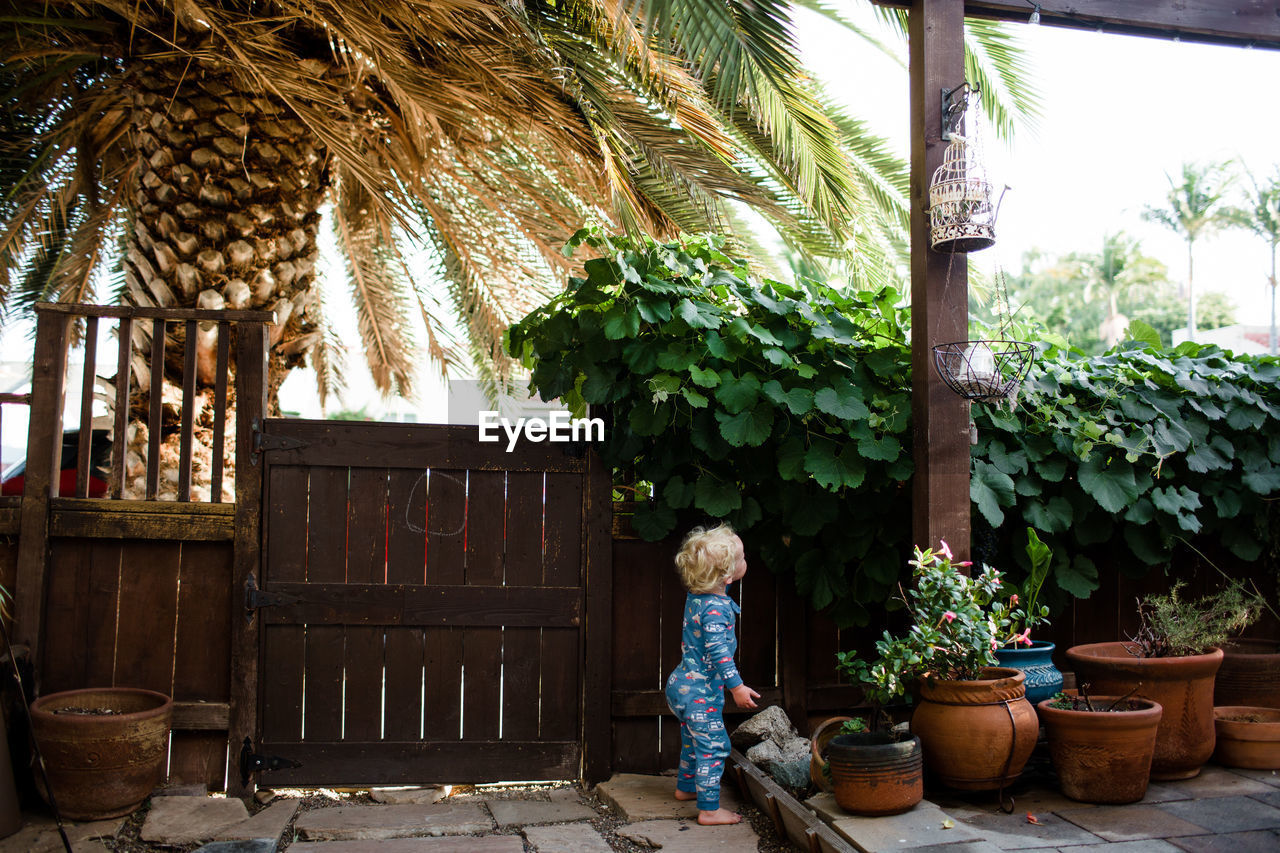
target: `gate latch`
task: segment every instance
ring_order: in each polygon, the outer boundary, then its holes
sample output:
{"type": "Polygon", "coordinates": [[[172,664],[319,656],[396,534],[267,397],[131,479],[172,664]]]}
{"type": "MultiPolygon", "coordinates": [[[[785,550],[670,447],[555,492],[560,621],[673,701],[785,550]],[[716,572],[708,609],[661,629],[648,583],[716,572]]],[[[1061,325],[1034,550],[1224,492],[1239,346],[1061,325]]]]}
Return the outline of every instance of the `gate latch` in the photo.
{"type": "Polygon", "coordinates": [[[245,737],[240,753],[239,764],[241,774],[242,786],[247,787],[251,776],[259,772],[302,767],[301,763],[294,760],[277,756],[262,755],[255,752],[250,738],[245,737]]]}
{"type": "Polygon", "coordinates": [[[246,621],[251,623],[256,610],[265,607],[295,604],[300,600],[296,597],[283,594],[264,591],[258,587],[255,576],[251,571],[245,581],[245,603],[246,621]]]}

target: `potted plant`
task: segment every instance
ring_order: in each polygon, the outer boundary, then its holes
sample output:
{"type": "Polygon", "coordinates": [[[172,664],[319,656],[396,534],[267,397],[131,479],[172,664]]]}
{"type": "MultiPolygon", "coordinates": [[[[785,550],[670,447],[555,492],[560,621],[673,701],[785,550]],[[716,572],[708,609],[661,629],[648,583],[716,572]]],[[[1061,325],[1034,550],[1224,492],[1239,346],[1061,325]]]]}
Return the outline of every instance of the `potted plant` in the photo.
{"type": "Polygon", "coordinates": [[[911,684],[919,693],[909,729],[921,740],[925,765],[943,785],[966,790],[991,790],[1004,787],[1021,773],[1037,739],[1038,723],[1033,707],[1025,700],[1024,673],[999,666],[993,652],[1001,645],[1007,625],[1001,625],[1001,613],[1007,613],[1008,604],[1001,592],[1001,572],[988,568],[978,578],[969,578],[960,571],[968,562],[953,563],[951,550],[942,541],[940,551],[914,549],[912,590],[899,593],[911,616],[912,624],[906,635],[895,637],[888,633],[875,645],[879,657],[871,664],[848,652],[838,655],[839,666],[857,683],[861,683],[876,703],[904,695],[911,684]]]}
{"type": "Polygon", "coordinates": [[[1090,682],[1095,693],[1118,695],[1137,685],[1137,695],[1158,702],[1164,709],[1158,733],[1151,777],[1159,781],[1193,778],[1213,753],[1215,741],[1213,706],[1214,677],[1224,656],[1220,644],[1256,619],[1262,607],[1258,595],[1246,592],[1239,582],[1228,583],[1217,592],[1193,602],[1181,596],[1182,582],[1177,582],[1166,594],[1150,595],[1139,602],[1139,631],[1130,641],[1082,645],[1070,648],[1066,653],[1079,682],[1090,682]]]}
{"type": "Polygon", "coordinates": [[[1063,687],[1063,675],[1051,660],[1056,645],[1047,641],[1035,641],[1030,638],[1031,629],[1037,625],[1048,624],[1049,607],[1038,604],[1038,595],[1050,571],[1052,552],[1039,538],[1033,529],[1028,528],[1026,552],[1030,562],[1030,570],[1020,595],[1015,592],[996,608],[996,617],[1003,630],[1003,644],[994,653],[1001,666],[1017,669],[1025,673],[1026,698],[1033,706],[1056,695],[1063,687]]]}
{"type": "Polygon", "coordinates": [[[1280,770],[1280,708],[1245,706],[1220,706],[1214,708],[1216,741],[1213,757],[1217,763],[1232,767],[1266,770],[1280,770]]]}
{"type": "Polygon", "coordinates": [[[1224,655],[1223,660],[1215,679],[1214,692],[1214,706],[1254,706],[1280,709],[1280,640],[1232,638],[1221,644],[1224,655]]]}
{"type": "Polygon", "coordinates": [[[1131,696],[1089,696],[1087,685],[1082,685],[1078,696],[1069,696],[1061,693],[1038,704],[1038,712],[1046,730],[1052,763],[1064,794],[1072,799],[1099,804],[1124,804],[1141,800],[1146,794],[1162,709],[1157,702],[1131,696]]]}

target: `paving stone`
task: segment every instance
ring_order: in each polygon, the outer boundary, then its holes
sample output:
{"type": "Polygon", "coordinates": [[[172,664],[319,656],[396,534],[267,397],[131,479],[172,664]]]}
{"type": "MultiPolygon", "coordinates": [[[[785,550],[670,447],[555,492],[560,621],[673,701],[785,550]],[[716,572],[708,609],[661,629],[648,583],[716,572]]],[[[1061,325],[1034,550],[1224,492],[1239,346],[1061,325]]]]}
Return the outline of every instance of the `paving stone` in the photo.
{"type": "Polygon", "coordinates": [[[530,800],[486,800],[486,804],[499,827],[556,823],[586,820],[596,817],[595,811],[582,802],[553,802],[530,800]]]}
{"type": "Polygon", "coordinates": [[[589,824],[581,823],[575,823],[555,826],[529,827],[524,830],[524,836],[538,853],[611,853],[612,849],[606,840],[589,824]]]}
{"type": "Polygon", "coordinates": [[[266,839],[279,840],[285,829],[300,807],[300,799],[283,799],[277,801],[242,823],[236,824],[218,832],[215,839],[228,841],[239,840],[266,839]]]}
{"type": "Polygon", "coordinates": [[[1159,783],[1174,791],[1185,794],[1190,798],[1200,799],[1259,793],[1263,793],[1275,787],[1262,781],[1216,766],[1208,765],[1203,767],[1200,774],[1191,779],[1159,783]]]}
{"type": "Polygon", "coordinates": [[[1213,833],[1229,833],[1269,829],[1280,829],[1280,809],[1249,797],[1235,796],[1161,804],[1159,808],[1182,819],[1203,827],[1213,833]]]}
{"type": "Polygon", "coordinates": [[[200,847],[193,853],[276,853],[278,846],[278,838],[258,838],[210,842],[200,847]]]}
{"type": "Polygon", "coordinates": [[[430,787],[398,788],[374,788],[370,790],[370,796],[376,802],[391,805],[432,805],[447,797],[446,789],[442,786],[432,786],[430,787]]]}
{"type": "Polygon", "coordinates": [[[357,805],[323,808],[305,812],[296,821],[294,827],[303,840],[372,840],[427,836],[458,835],[492,830],[495,826],[478,803],[447,803],[427,806],[405,805],[361,806],[357,805]]]}
{"type": "Polygon", "coordinates": [[[1017,850],[1059,847],[1066,845],[1094,844],[1102,842],[1102,838],[1048,811],[1033,812],[1025,809],[1020,800],[1013,814],[999,812],[995,814],[967,815],[961,818],[965,824],[974,830],[982,837],[1004,850],[1017,850]],[[1033,814],[1039,822],[1034,824],[1028,820],[1027,814],[1033,814]]]}
{"type": "Polygon", "coordinates": [[[617,831],[619,836],[647,846],[660,848],[665,853],[715,853],[722,850],[728,853],[740,853],[758,848],[759,838],[746,820],[734,825],[706,827],[698,825],[695,820],[648,820],[619,827],[617,831]]]}
{"type": "Polygon", "coordinates": [[[1145,839],[1135,841],[1095,844],[1075,846],[1063,846],[1059,848],[1059,853],[1178,853],[1181,849],[1165,839],[1145,839]]]}
{"type": "MultiPolygon", "coordinates": [[[[63,853],[64,848],[53,818],[42,815],[26,815],[24,827],[12,835],[0,840],[0,853],[63,853]]],[[[109,820],[79,823],[64,822],[64,828],[69,840],[78,852],[82,846],[92,850],[91,838],[113,838],[124,824],[125,818],[109,820]]]]}
{"type": "Polygon", "coordinates": [[[1145,804],[1149,804],[1178,801],[1193,799],[1193,793],[1182,788],[1163,783],[1150,783],[1143,799],[1138,802],[1145,804]]]}
{"type": "MultiPolygon", "coordinates": [[[[1001,849],[988,841],[966,841],[952,844],[934,844],[913,848],[913,853],[1001,853],[1001,849]]],[[[1036,853],[1052,853],[1052,851],[1041,849],[1036,853]]]]}
{"type": "Polygon", "coordinates": [[[911,850],[925,846],[984,840],[982,836],[929,801],[923,801],[904,814],[881,817],[860,817],[849,815],[836,805],[833,794],[824,793],[806,800],[805,804],[812,809],[837,832],[868,853],[895,850],[911,850]],[[951,820],[952,828],[944,828],[944,822],[951,820]]]}
{"type": "Polygon", "coordinates": [[[1280,808],[1280,790],[1273,790],[1272,792],[1251,795],[1251,798],[1275,807],[1280,808]]]}
{"type": "Polygon", "coordinates": [[[1137,804],[1117,806],[1104,806],[1060,811],[1058,816],[1106,840],[1115,842],[1206,834],[1206,829],[1177,817],[1164,810],[1164,806],[1137,804]]]}
{"type": "Polygon", "coordinates": [[[1274,770],[1247,769],[1239,768],[1232,768],[1231,772],[1252,780],[1261,782],[1273,787],[1280,787],[1280,771],[1274,770]]]}
{"type": "Polygon", "coordinates": [[[171,796],[205,797],[208,792],[206,786],[201,784],[191,785],[167,786],[158,788],[152,792],[152,797],[171,796]]]}
{"type": "MultiPolygon", "coordinates": [[[[656,776],[637,774],[616,774],[608,780],[599,784],[596,790],[601,799],[615,809],[628,821],[681,818],[696,819],[697,809],[695,801],[678,801],[674,799],[675,781],[673,777],[656,776]]],[[[742,802],[732,787],[727,785],[721,787],[721,806],[736,811],[740,810],[742,802]]]]}
{"type": "Polygon", "coordinates": [[[141,840],[172,846],[217,839],[219,831],[247,820],[249,816],[244,803],[236,798],[171,796],[154,798],[140,833],[141,840]]]}
{"type": "Polygon", "coordinates": [[[481,837],[450,838],[446,837],[370,840],[372,839],[310,842],[293,842],[287,849],[296,853],[523,853],[524,845],[519,836],[490,836],[481,837]]]}
{"type": "Polygon", "coordinates": [[[1280,832],[1272,831],[1254,831],[1216,835],[1207,835],[1170,839],[1179,849],[1193,853],[1273,853],[1280,848],[1280,832]]]}

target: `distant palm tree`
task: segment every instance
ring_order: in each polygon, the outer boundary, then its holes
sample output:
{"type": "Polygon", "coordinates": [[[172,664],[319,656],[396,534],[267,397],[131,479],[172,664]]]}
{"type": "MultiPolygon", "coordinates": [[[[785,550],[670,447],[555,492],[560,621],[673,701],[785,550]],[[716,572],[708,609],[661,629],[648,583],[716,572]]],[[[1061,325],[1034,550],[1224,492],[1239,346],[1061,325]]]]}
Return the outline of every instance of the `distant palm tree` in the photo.
{"type": "Polygon", "coordinates": [[[1279,354],[1277,335],[1276,295],[1277,287],[1277,252],[1280,245],[1280,167],[1276,167],[1272,175],[1262,182],[1246,169],[1251,188],[1245,191],[1245,206],[1228,208],[1227,217],[1233,225],[1247,229],[1263,238],[1270,246],[1271,270],[1269,280],[1271,303],[1269,343],[1269,353],[1279,354]]]}
{"type": "Polygon", "coordinates": [[[1232,181],[1229,162],[1203,164],[1183,163],[1180,183],[1166,173],[1170,188],[1163,207],[1147,206],[1143,214],[1144,219],[1165,226],[1185,239],[1188,247],[1187,264],[1188,339],[1194,341],[1196,336],[1196,305],[1194,287],[1194,246],[1196,240],[1211,233],[1226,222],[1223,205],[1227,189],[1232,181]]]}
{"type": "Polygon", "coordinates": [[[1120,232],[1104,234],[1101,252],[1096,254],[1070,254],[1065,260],[1072,273],[1073,280],[1084,285],[1086,299],[1100,298],[1107,303],[1106,317],[1100,327],[1099,334],[1108,349],[1121,341],[1126,325],[1117,305],[1122,297],[1131,296],[1133,290],[1165,281],[1166,270],[1160,262],[1141,253],[1139,241],[1120,232]]]}

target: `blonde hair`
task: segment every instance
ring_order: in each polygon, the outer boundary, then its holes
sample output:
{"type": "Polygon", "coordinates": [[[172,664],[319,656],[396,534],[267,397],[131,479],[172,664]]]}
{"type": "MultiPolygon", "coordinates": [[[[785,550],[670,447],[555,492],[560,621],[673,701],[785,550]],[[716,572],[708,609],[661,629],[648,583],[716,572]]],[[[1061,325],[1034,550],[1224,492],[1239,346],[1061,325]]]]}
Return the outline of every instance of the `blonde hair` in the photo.
{"type": "Polygon", "coordinates": [[[727,523],[710,528],[696,527],[687,534],[675,559],[682,581],[689,592],[697,594],[712,592],[731,577],[736,567],[739,547],[734,530],[727,523]]]}

